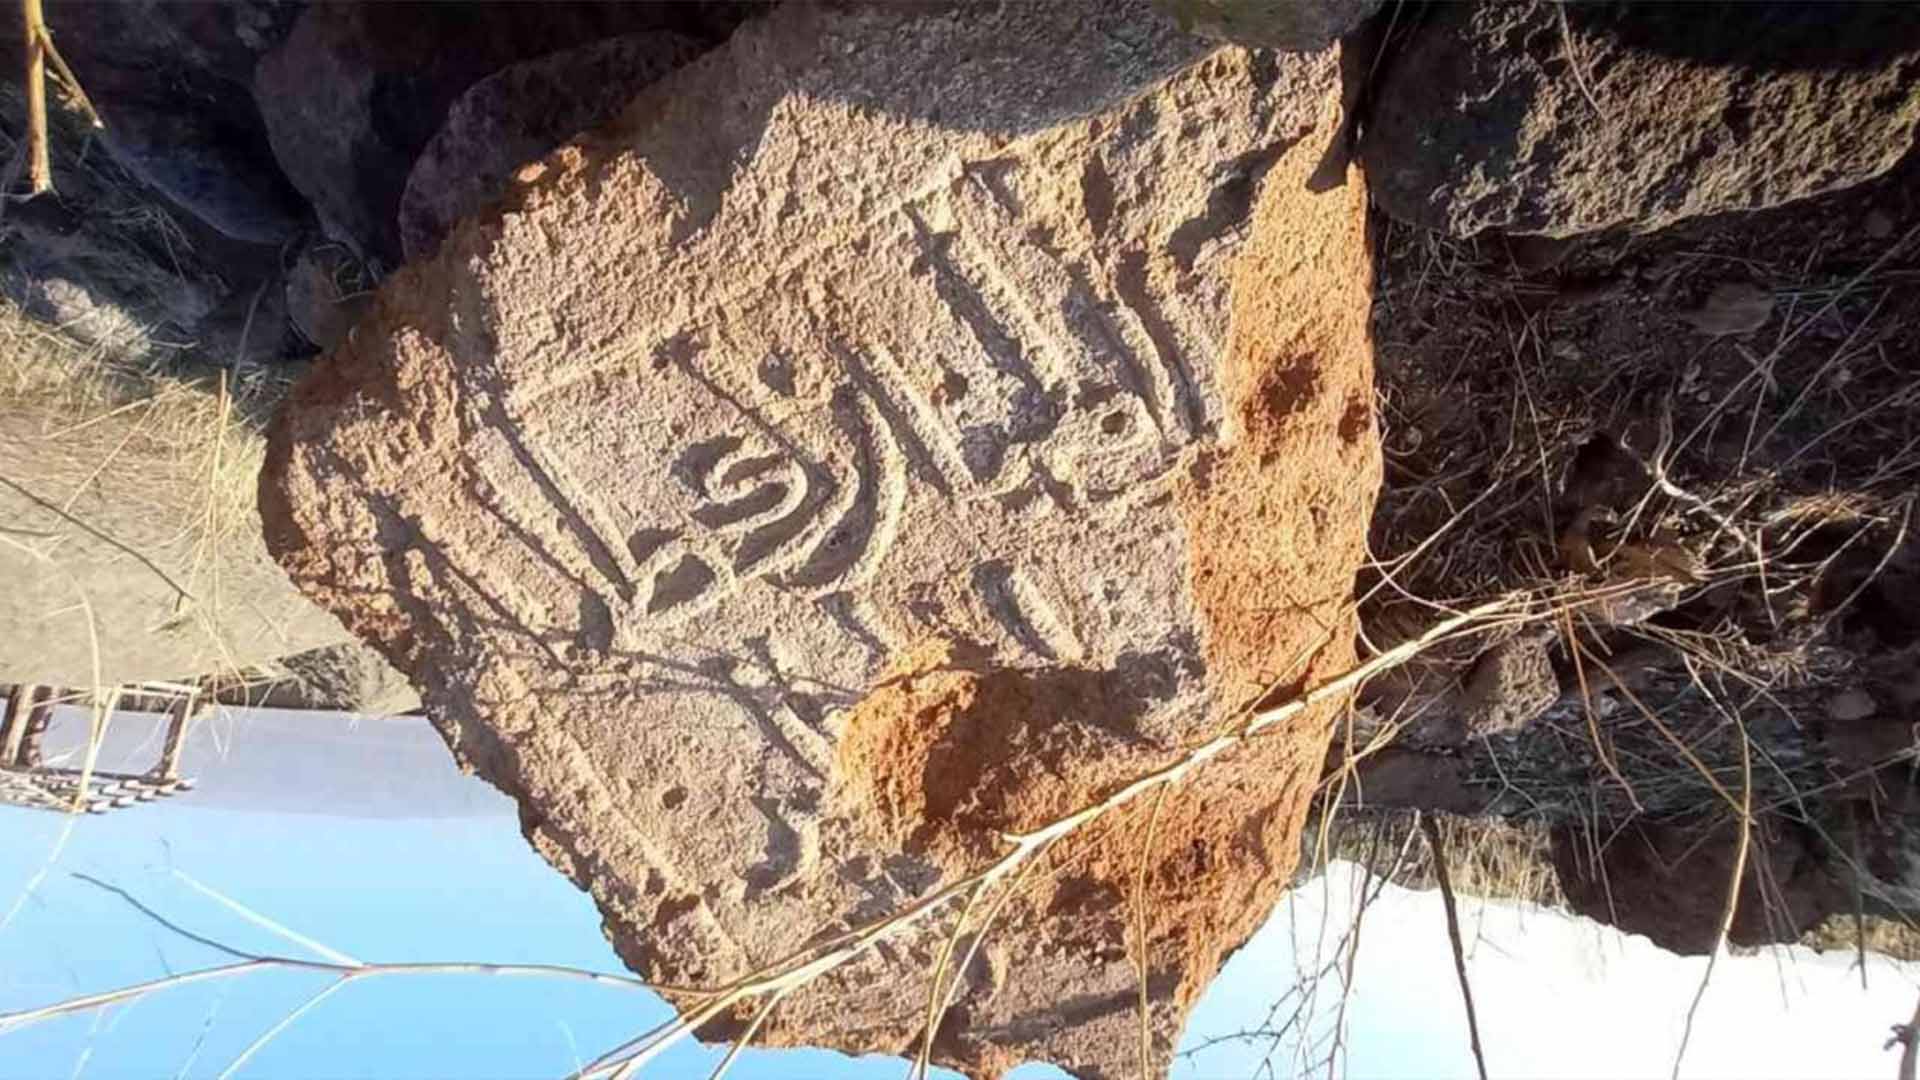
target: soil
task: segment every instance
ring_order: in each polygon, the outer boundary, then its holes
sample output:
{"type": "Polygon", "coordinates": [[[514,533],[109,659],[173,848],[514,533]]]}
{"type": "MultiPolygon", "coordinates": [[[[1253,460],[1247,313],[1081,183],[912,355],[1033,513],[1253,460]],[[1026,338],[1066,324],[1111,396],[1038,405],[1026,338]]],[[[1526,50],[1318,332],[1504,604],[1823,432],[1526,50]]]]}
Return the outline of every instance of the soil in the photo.
{"type": "Polygon", "coordinates": [[[1913,913],[1914,785],[1909,773],[1920,639],[1906,613],[1919,604],[1911,517],[1920,423],[1920,161],[1913,154],[1882,179],[1771,211],[1700,218],[1649,234],[1615,231],[1567,240],[1489,235],[1461,242],[1393,223],[1378,229],[1381,285],[1374,313],[1388,470],[1371,544],[1380,561],[1362,623],[1377,644],[1427,617],[1412,597],[1477,597],[1525,587],[1563,596],[1647,573],[1670,582],[1669,597],[1626,620],[1588,612],[1551,630],[1547,698],[1531,683],[1502,700],[1528,706],[1530,722],[1502,737],[1468,740],[1446,723],[1488,655],[1477,645],[1446,652],[1369,691],[1378,718],[1406,720],[1412,737],[1362,770],[1376,803],[1493,815],[1554,826],[1565,889],[1579,910],[1693,952],[1712,946],[1738,831],[1726,824],[1742,789],[1741,725],[1749,738],[1758,822],[1736,941],[1790,941],[1835,909],[1913,913]],[[1713,789],[1677,743],[1714,772],[1725,793],[1713,789]],[[1648,466],[1657,461],[1682,499],[1660,489],[1648,466]]]}

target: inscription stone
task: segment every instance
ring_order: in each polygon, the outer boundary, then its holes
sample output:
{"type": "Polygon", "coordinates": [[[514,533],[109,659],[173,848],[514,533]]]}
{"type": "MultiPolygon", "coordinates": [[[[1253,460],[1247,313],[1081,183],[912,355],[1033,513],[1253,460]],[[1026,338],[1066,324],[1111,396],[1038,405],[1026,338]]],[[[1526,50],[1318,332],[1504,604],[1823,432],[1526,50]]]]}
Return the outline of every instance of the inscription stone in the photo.
{"type": "MultiPolygon", "coordinates": [[[[1357,188],[1334,192],[1300,227],[1322,232],[1270,259],[1274,294],[1235,281],[1264,196],[1297,191],[1339,123],[1337,57],[1255,53],[1187,37],[1143,3],[1062,2],[951,8],[784,6],[642,94],[613,131],[562,149],[523,176],[501,213],[455,227],[434,259],[396,274],[359,330],[298,393],[275,437],[263,495],[270,544],[293,578],[422,685],[428,710],[463,760],[519,798],[529,840],[594,895],[626,962],[672,984],[732,979],[825,927],[892,911],[957,868],[925,851],[888,848],[849,796],[842,735],[866,689],[929,640],[983,671],[1092,673],[1100,699],[1133,702],[1127,717],[1058,717],[1108,730],[1143,761],[1210,734],[1320,631],[1275,631],[1273,671],[1243,662],[1213,614],[1220,583],[1196,572],[1197,545],[1253,540],[1195,533],[1257,415],[1261,459],[1349,446],[1346,475],[1301,456],[1295,487],[1247,497],[1288,524],[1257,542],[1300,557],[1307,594],[1258,617],[1342,626],[1377,476],[1364,334],[1367,276],[1357,188]],[[1244,302],[1281,329],[1249,346],[1229,309],[1244,302]],[[1308,477],[1342,502],[1310,521],[1308,477]],[[1261,353],[1230,387],[1235,351],[1261,353]],[[1313,286],[1308,271],[1325,264],[1344,276],[1313,286]],[[1326,347],[1343,367],[1315,374],[1326,347]]],[[[943,1036],[940,1057],[984,1070],[1036,1055],[1094,1075],[1133,1071],[1133,972],[1106,900],[1078,915],[1084,935],[1022,930],[1054,912],[1011,913],[958,996],[978,1035],[943,1036]],[[1001,984],[1034,947],[1088,1005],[1001,984]]],[[[917,1032],[937,938],[915,938],[795,999],[760,1037],[899,1052],[917,1032]]],[[[1225,917],[1204,946],[1156,961],[1178,985],[1154,1006],[1160,1053],[1203,985],[1264,911],[1225,917]]],[[[1243,837],[1293,829],[1326,737],[1318,730],[1279,775],[1221,769],[1242,792],[1272,785],[1243,837]]],[[[1221,859],[1254,860],[1269,905],[1294,856],[1219,848],[1221,859]]],[[[1336,670],[1351,635],[1318,636],[1336,670]]]]}

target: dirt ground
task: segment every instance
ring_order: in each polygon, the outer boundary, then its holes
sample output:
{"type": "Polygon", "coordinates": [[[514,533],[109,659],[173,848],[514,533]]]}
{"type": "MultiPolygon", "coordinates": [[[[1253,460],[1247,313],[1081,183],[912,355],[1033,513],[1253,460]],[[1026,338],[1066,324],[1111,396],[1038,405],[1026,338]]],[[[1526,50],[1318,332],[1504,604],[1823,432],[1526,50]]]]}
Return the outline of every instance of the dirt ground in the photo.
{"type": "Polygon", "coordinates": [[[1746,867],[1756,910],[1736,921],[1735,940],[1795,940],[1822,907],[1911,912],[1905,868],[1920,641],[1920,553],[1910,521],[1920,460],[1920,154],[1872,184],[1764,212],[1702,218],[1644,236],[1621,230],[1563,241],[1489,235],[1461,242],[1375,218],[1380,283],[1374,313],[1387,478],[1371,533],[1375,565],[1362,575],[1363,625],[1377,646],[1432,618],[1435,602],[1465,603],[1521,587],[1569,597],[1624,578],[1665,578],[1669,595],[1649,611],[1589,611],[1545,634],[1544,712],[1516,733],[1466,736],[1441,721],[1473,674],[1477,646],[1465,646],[1390,686],[1376,687],[1359,735],[1398,731],[1400,744],[1367,763],[1373,802],[1544,823],[1560,831],[1564,874],[1600,884],[1645,862],[1622,839],[1681,857],[1651,860],[1676,881],[1683,862],[1711,881],[1693,911],[1630,915],[1617,894],[1575,907],[1698,948],[1721,911],[1741,800],[1752,797],[1756,852],[1746,867]]]}

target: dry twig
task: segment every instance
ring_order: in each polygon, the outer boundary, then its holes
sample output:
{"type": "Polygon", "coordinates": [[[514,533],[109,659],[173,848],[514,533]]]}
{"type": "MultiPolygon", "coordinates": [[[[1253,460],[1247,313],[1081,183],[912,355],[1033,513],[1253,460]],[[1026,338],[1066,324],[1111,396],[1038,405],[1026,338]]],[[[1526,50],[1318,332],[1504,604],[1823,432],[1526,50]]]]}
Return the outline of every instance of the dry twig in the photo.
{"type": "Polygon", "coordinates": [[[31,194],[37,195],[53,189],[48,138],[45,83],[48,63],[52,63],[55,73],[73,95],[75,105],[84,113],[95,128],[102,128],[104,124],[77,79],[56,49],[45,21],[42,0],[21,0],[25,62],[25,86],[28,113],[27,122],[28,168],[31,194]]]}
{"type": "Polygon", "coordinates": [[[1715,705],[1735,725],[1740,737],[1743,778],[1743,794],[1738,808],[1740,833],[1726,899],[1713,948],[1685,1018],[1681,1040],[1676,1052],[1672,1073],[1673,1080],[1677,1080],[1691,1036],[1696,1015],[1708,987],[1719,955],[1725,948],[1738,908],[1740,891],[1749,857],[1753,825],[1752,812],[1752,775],[1750,745],[1745,725],[1737,709],[1726,708],[1717,697],[1707,692],[1690,657],[1683,657],[1696,683],[1715,705]]]}
{"type": "Polygon", "coordinates": [[[1488,1077],[1464,955],[1455,897],[1448,874],[1443,845],[1431,815],[1422,815],[1419,820],[1433,860],[1433,868],[1444,906],[1450,943],[1467,1019],[1471,1046],[1480,1080],[1488,1077]]]}

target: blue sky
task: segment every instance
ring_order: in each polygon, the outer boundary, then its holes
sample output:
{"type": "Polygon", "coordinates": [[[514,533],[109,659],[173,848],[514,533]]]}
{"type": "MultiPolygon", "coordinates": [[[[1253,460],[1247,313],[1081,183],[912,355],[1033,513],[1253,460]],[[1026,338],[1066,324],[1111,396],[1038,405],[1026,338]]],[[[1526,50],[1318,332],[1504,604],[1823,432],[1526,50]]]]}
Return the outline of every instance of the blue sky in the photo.
{"type": "MultiPolygon", "coordinates": [[[[296,954],[298,947],[247,921],[193,886],[195,881],[334,949],[366,961],[463,960],[559,964],[620,973],[590,901],[534,855],[519,836],[510,803],[482,783],[460,776],[434,734],[421,722],[262,714],[225,717],[196,734],[187,763],[203,785],[185,798],[82,820],[0,807],[0,1012],[220,962],[221,955],[168,933],[74,873],[111,881],[187,927],[243,949],[296,954]]],[[[239,1073],[249,1078],[555,1077],[667,1016],[652,994],[573,982],[450,976],[357,982],[298,1019],[239,1073]]],[[[1595,924],[1521,906],[1470,904],[1471,972],[1493,1074],[1530,1077],[1666,1076],[1703,959],[1675,957],[1595,924]]],[[[1888,1024],[1911,1015],[1920,970],[1873,957],[1865,991],[1848,958],[1783,949],[1722,960],[1699,1016],[1684,1076],[1892,1076],[1895,1055],[1881,1051],[1888,1024]]],[[[0,1078],[216,1076],[256,1037],[328,983],[325,975],[277,972],[169,990],[131,1005],[0,1035],[0,1078]]],[[[1343,1018],[1349,1077],[1450,1077],[1471,1075],[1464,1023],[1437,897],[1390,889],[1369,913],[1344,1014],[1337,980],[1323,981],[1312,1004],[1317,1039],[1343,1018]]],[[[1357,882],[1343,869],[1300,888],[1218,979],[1190,1023],[1184,1046],[1258,1025],[1275,1001],[1338,942],[1357,882]]],[[[750,1051],[735,1067],[734,1077],[902,1078],[905,1062],[813,1051],[750,1051]]],[[[1304,1058],[1283,1044],[1268,1066],[1266,1041],[1229,1041],[1176,1064],[1177,1077],[1293,1076],[1304,1058]]],[[[706,1076],[720,1052],[685,1045],[649,1075],[706,1076]]],[[[153,729],[134,719],[118,727],[108,755],[145,751],[153,729]]],[[[1062,1075],[1035,1065],[1019,1071],[1020,1080],[1062,1075]]]]}

